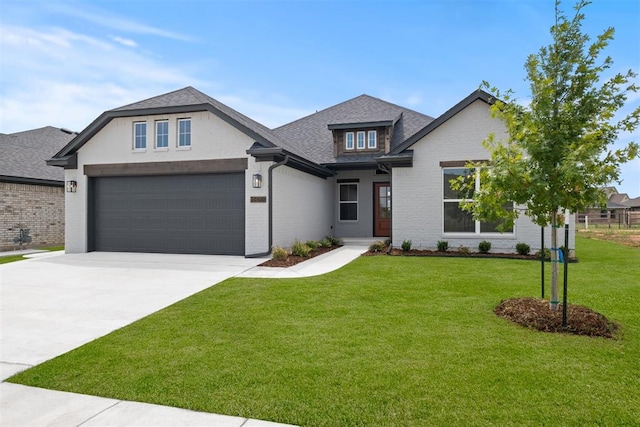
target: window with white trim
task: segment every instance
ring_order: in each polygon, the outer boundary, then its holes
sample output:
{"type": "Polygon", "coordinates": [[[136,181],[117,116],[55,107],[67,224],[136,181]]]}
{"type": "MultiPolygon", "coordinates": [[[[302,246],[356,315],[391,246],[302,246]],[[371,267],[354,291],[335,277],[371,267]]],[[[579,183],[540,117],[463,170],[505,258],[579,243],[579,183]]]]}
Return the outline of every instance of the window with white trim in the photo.
{"type": "Polygon", "coordinates": [[[339,221],[358,221],[358,183],[339,183],[339,221]]]}
{"type": "Polygon", "coordinates": [[[358,131],[356,135],[357,145],[357,149],[364,149],[365,147],[365,132],[363,131],[358,131]]]}
{"type": "Polygon", "coordinates": [[[377,147],[377,131],[375,130],[371,130],[373,131],[368,131],[367,138],[368,136],[368,143],[367,148],[372,149],[376,149],[377,147]]]}
{"type": "Polygon", "coordinates": [[[354,148],[354,132],[346,132],[345,135],[345,149],[348,150],[353,150],[354,148]]]}
{"type": "Polygon", "coordinates": [[[146,134],[147,136],[146,127],[146,122],[134,122],[133,125],[134,140],[133,147],[134,150],[146,150],[146,134]]]}
{"type": "Polygon", "coordinates": [[[191,119],[178,119],[178,136],[177,147],[191,147],[191,119]]]}
{"type": "Polygon", "coordinates": [[[155,148],[168,148],[169,140],[169,120],[161,120],[155,122],[156,132],[156,137],[155,148]]]}
{"type": "MultiPolygon", "coordinates": [[[[497,228],[500,222],[484,222],[474,220],[471,213],[463,210],[459,205],[460,202],[473,200],[473,193],[468,195],[467,198],[461,192],[451,188],[450,181],[461,176],[475,175],[475,191],[479,190],[480,186],[480,180],[479,175],[474,169],[460,167],[456,168],[443,168],[443,229],[444,233],[466,233],[471,234],[500,233],[497,228]]],[[[507,210],[513,210],[513,202],[503,206],[507,210]]],[[[513,234],[513,226],[501,232],[503,233],[513,234]]]]}

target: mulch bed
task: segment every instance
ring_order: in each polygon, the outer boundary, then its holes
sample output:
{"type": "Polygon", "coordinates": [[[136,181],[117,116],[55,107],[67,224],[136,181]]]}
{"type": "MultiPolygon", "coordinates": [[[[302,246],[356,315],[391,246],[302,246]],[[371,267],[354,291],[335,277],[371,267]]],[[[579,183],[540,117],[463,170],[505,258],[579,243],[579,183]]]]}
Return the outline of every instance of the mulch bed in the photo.
{"type": "MultiPolygon", "coordinates": [[[[497,258],[510,259],[531,260],[540,261],[540,257],[533,254],[527,255],[522,255],[514,253],[495,253],[491,252],[485,254],[477,252],[464,253],[453,250],[444,251],[412,249],[408,251],[403,251],[402,249],[394,248],[390,252],[382,251],[373,252],[369,251],[361,255],[366,256],[372,256],[389,255],[394,256],[439,257],[453,257],[476,258],[497,258]]],[[[577,262],[577,258],[570,258],[569,263],[577,262]]]]}
{"type": "Polygon", "coordinates": [[[258,266],[267,267],[290,267],[302,262],[306,261],[312,258],[323,254],[331,251],[342,246],[340,245],[338,246],[334,246],[329,248],[325,247],[320,247],[310,252],[309,256],[305,257],[298,256],[294,255],[289,255],[286,260],[277,260],[271,259],[260,264],[258,266]]]}
{"type": "Polygon", "coordinates": [[[615,338],[615,334],[619,329],[619,325],[609,320],[603,315],[583,306],[568,304],[567,309],[567,328],[562,328],[562,303],[557,311],[552,311],[549,307],[549,301],[536,298],[513,298],[502,301],[494,310],[494,314],[531,329],[547,332],[565,333],[595,337],[615,338]]]}

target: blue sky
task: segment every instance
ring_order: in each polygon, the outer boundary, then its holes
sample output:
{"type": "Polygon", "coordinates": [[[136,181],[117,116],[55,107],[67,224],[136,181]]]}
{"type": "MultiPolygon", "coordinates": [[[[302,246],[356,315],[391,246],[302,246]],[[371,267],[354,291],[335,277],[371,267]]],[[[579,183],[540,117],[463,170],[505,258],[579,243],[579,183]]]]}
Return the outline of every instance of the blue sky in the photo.
{"type": "MultiPolygon", "coordinates": [[[[272,128],[364,93],[428,114],[440,115],[478,87],[484,79],[502,90],[513,89],[522,103],[530,96],[523,66],[527,56],[550,42],[549,28],[554,22],[554,0],[292,1],[166,1],[158,0],[66,1],[0,0],[0,132],[7,133],[51,125],[80,131],[103,111],[190,85],[272,128]]],[[[616,36],[606,51],[615,61],[611,72],[640,71],[640,0],[597,0],[585,9],[584,30],[594,38],[610,25],[616,28],[616,36]]],[[[617,188],[633,197],[640,196],[640,158],[622,166],[623,183],[617,188]]],[[[619,145],[632,140],[640,141],[640,133],[621,136],[619,145]]],[[[640,105],[638,93],[627,103],[626,112],[640,105]]],[[[565,12],[572,15],[574,2],[562,2],[565,12]]]]}

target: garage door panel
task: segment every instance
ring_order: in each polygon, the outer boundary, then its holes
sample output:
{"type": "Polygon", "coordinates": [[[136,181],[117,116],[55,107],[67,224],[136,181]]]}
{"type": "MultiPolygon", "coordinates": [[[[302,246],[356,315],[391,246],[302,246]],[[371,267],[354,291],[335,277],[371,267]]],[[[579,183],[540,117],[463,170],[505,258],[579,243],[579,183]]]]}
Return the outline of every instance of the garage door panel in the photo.
{"type": "Polygon", "coordinates": [[[164,176],[156,177],[105,177],[93,178],[93,242],[94,250],[107,251],[220,254],[244,255],[244,172],[234,174],[164,176]]]}

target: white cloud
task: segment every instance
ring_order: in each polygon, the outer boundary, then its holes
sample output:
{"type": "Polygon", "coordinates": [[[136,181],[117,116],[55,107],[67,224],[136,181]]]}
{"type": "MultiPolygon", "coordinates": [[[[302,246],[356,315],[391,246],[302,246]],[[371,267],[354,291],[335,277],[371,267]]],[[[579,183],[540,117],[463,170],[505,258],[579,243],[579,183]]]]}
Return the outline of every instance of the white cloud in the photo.
{"type": "Polygon", "coordinates": [[[139,22],[133,21],[111,13],[105,10],[96,8],[90,8],[88,4],[83,3],[82,8],[72,6],[68,4],[60,4],[52,3],[47,6],[52,11],[88,21],[89,22],[108,28],[124,32],[130,33],[152,35],[182,41],[193,41],[194,39],[190,36],[162,29],[139,22]]]}
{"type": "Polygon", "coordinates": [[[138,47],[137,43],[133,40],[117,36],[112,36],[111,39],[116,42],[124,46],[131,47],[138,47]]]}
{"type": "Polygon", "coordinates": [[[408,106],[416,106],[422,104],[424,101],[422,95],[418,93],[414,93],[409,95],[406,99],[404,104],[408,106]]]}
{"type": "Polygon", "coordinates": [[[39,29],[0,25],[0,49],[3,53],[3,59],[0,65],[0,132],[8,133],[50,125],[81,130],[102,112],[125,104],[189,85],[197,85],[203,82],[190,70],[162,62],[158,59],[109,40],[103,40],[60,28],[39,29]]]}

